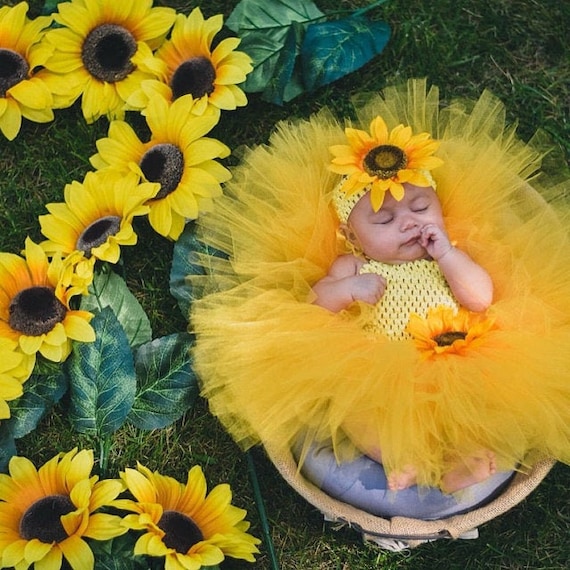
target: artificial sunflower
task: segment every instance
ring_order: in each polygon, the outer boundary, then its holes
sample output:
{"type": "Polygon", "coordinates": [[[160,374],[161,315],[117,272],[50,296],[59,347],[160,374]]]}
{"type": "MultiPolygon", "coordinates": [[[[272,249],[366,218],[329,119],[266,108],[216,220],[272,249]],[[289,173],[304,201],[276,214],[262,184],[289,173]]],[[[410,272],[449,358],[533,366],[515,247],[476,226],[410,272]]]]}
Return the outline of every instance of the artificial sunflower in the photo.
{"type": "Polygon", "coordinates": [[[176,241],[182,232],[187,219],[196,219],[200,212],[212,210],[213,198],[221,194],[221,184],[230,178],[229,171],[213,159],[227,157],[230,152],[227,146],[215,139],[204,137],[217,122],[219,118],[212,114],[197,116],[193,113],[194,100],[187,95],[170,104],[160,97],[153,97],[145,112],[146,120],[151,131],[151,139],[144,144],[128,124],[122,121],[112,121],[107,137],[97,141],[98,154],[91,157],[91,163],[98,169],[110,168],[123,173],[134,171],[144,180],[160,183],[160,190],[148,203],[150,208],[149,217],[150,225],[160,234],[176,241]]]}
{"type": "Polygon", "coordinates": [[[454,354],[459,355],[465,354],[478,343],[483,336],[494,327],[494,321],[484,314],[471,312],[461,307],[456,313],[452,307],[440,306],[429,310],[427,316],[423,318],[416,314],[412,314],[406,330],[412,336],[415,343],[424,358],[431,358],[438,355],[454,354]]]}
{"type": "Polygon", "coordinates": [[[60,75],[55,86],[60,97],[66,96],[68,106],[81,96],[83,115],[89,124],[103,115],[111,119],[124,117],[127,99],[139,88],[142,81],[157,77],[159,69],[152,52],[163,42],[173,23],[176,15],[175,9],[163,7],[152,7],[152,0],[73,0],[58,3],[58,10],[53,19],[62,27],[49,31],[45,38],[53,47],[55,53],[44,63],[47,69],[60,75]]]}
{"type": "Polygon", "coordinates": [[[47,253],[59,252],[69,254],[76,250],[84,252],[87,257],[115,263],[120,259],[120,246],[137,244],[137,236],[132,225],[134,217],[148,214],[149,207],[143,204],[157,193],[160,185],[151,183],[139,183],[139,178],[133,171],[122,175],[112,170],[101,172],[88,172],[82,183],[74,181],[66,186],[64,192],[65,203],[47,203],[46,208],[51,214],[38,216],[42,232],[48,239],[41,244],[47,253]]]}
{"type": "Polygon", "coordinates": [[[205,20],[198,6],[187,16],[178,13],[171,36],[156,52],[156,56],[163,65],[160,81],[152,80],[142,82],[140,91],[129,100],[133,107],[144,108],[153,95],[161,95],[169,101],[173,101],[184,95],[191,95],[196,101],[193,112],[201,115],[206,109],[233,110],[248,103],[244,93],[237,85],[244,82],[248,73],[253,69],[251,59],[247,54],[236,50],[241,40],[237,38],[227,38],[222,40],[212,49],[212,44],[215,36],[223,28],[223,17],[220,13],[205,20]]]}
{"type": "Polygon", "coordinates": [[[370,186],[372,205],[375,211],[379,210],[383,203],[385,192],[390,191],[396,200],[401,200],[404,194],[404,182],[424,187],[432,185],[431,177],[426,173],[444,163],[440,158],[433,156],[439,145],[439,141],[434,140],[426,131],[413,136],[411,127],[400,124],[390,131],[382,118],[378,116],[371,121],[370,132],[352,128],[344,129],[349,145],[332,145],[330,150],[334,156],[330,168],[333,172],[346,175],[341,189],[348,195],[352,195],[370,186]]]}
{"type": "Polygon", "coordinates": [[[32,372],[34,363],[34,359],[16,350],[17,345],[14,341],[4,338],[0,338],[0,420],[5,419],[10,417],[10,409],[7,402],[20,397],[23,393],[23,384],[30,376],[32,372]]]}
{"type": "Polygon", "coordinates": [[[9,464],[9,475],[0,474],[0,558],[3,568],[13,567],[19,570],[24,570],[34,563],[36,569],[57,570],[62,567],[64,557],[73,570],[92,570],[95,566],[94,555],[84,538],[99,540],[108,540],[126,532],[116,521],[119,517],[104,513],[95,512],[113,501],[124,488],[119,480],[98,481],[98,476],[91,476],[94,461],[92,450],[74,451],[59,454],[38,469],[25,457],[12,457],[9,464]]]}
{"type": "Polygon", "coordinates": [[[82,276],[74,272],[78,258],[76,254],[64,258],[56,254],[49,262],[43,249],[28,238],[25,243],[25,258],[11,253],[0,253],[0,338],[7,338],[17,343],[19,351],[28,356],[34,358],[38,352],[50,361],[61,362],[70,354],[72,341],[89,342],[95,340],[95,334],[89,322],[93,315],[89,312],[70,309],[70,300],[74,295],[86,293],[92,276],[88,271],[82,276]]]}
{"type": "Polygon", "coordinates": [[[0,7],[0,129],[7,140],[13,140],[20,131],[23,117],[34,122],[43,123],[53,121],[53,95],[49,85],[44,79],[46,74],[37,73],[37,69],[42,67],[52,52],[41,40],[52,21],[52,17],[44,16],[31,20],[27,18],[28,4],[23,1],[13,7],[6,6],[0,7]]]}
{"type": "Polygon", "coordinates": [[[126,469],[121,476],[127,488],[137,500],[121,499],[114,502],[115,506],[135,513],[125,517],[122,522],[127,528],[145,531],[135,545],[135,555],[145,555],[165,558],[165,570],[197,570],[203,566],[217,565],[227,556],[253,562],[260,540],[247,533],[250,524],[244,520],[246,511],[231,505],[231,490],[227,484],[218,485],[206,496],[207,484],[201,468],[197,465],[189,471],[186,485],[182,484],[170,477],[162,475],[138,464],[137,469],[126,469]]]}

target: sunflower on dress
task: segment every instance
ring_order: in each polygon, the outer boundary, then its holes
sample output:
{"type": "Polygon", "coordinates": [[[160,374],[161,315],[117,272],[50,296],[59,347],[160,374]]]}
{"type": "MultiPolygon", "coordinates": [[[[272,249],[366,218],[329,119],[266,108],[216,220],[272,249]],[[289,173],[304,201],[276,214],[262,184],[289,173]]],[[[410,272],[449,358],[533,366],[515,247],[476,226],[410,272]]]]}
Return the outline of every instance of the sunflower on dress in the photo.
{"type": "Polygon", "coordinates": [[[201,10],[197,7],[187,16],[178,14],[172,30],[171,36],[158,50],[155,54],[161,65],[160,80],[143,81],[140,90],[127,100],[133,107],[144,109],[153,95],[159,95],[171,102],[185,95],[190,95],[197,101],[192,111],[196,114],[202,114],[206,111],[232,110],[247,104],[247,98],[238,85],[244,82],[248,73],[253,69],[251,59],[247,54],[236,50],[241,40],[237,38],[224,38],[213,49],[212,44],[215,37],[223,27],[223,16],[219,14],[204,20],[201,10]]]}
{"type": "Polygon", "coordinates": [[[50,214],[38,216],[42,232],[48,239],[40,244],[48,254],[59,252],[65,255],[81,250],[90,260],[93,265],[96,259],[116,264],[120,256],[120,246],[137,244],[137,235],[134,231],[132,224],[134,217],[148,214],[149,206],[144,204],[157,193],[160,185],[146,182],[139,183],[139,178],[133,171],[122,175],[114,171],[108,170],[104,172],[88,172],[82,182],[74,181],[66,186],[64,191],[65,203],[47,203],[46,208],[50,214]]]}
{"type": "Polygon", "coordinates": [[[65,99],[65,106],[69,106],[80,97],[83,115],[89,124],[103,116],[113,119],[122,119],[128,107],[125,102],[139,88],[142,81],[157,77],[159,69],[153,53],[165,39],[177,15],[174,9],[163,7],[152,7],[152,0],[72,0],[58,3],[58,10],[52,17],[61,27],[48,31],[45,38],[53,48],[53,54],[45,63],[45,68],[58,75],[53,83],[58,95],[65,99]]]}
{"type": "Polygon", "coordinates": [[[93,316],[90,312],[70,309],[70,301],[73,296],[86,293],[92,278],[92,273],[88,271],[82,275],[75,272],[76,265],[84,258],[75,254],[65,257],[56,254],[50,261],[41,246],[26,238],[24,257],[10,253],[0,252],[0,338],[6,338],[16,343],[20,352],[35,361],[37,353],[54,362],[63,362],[71,352],[72,341],[89,342],[95,341],[95,333],[89,322],[93,316]]]}
{"type": "Polygon", "coordinates": [[[146,120],[151,132],[151,138],[143,143],[129,124],[123,121],[113,121],[110,125],[107,138],[99,139],[96,143],[99,152],[90,158],[94,167],[100,170],[111,169],[123,174],[136,172],[142,181],[156,182],[160,184],[159,192],[147,202],[149,209],[149,222],[156,232],[173,240],[179,239],[187,219],[196,219],[201,212],[210,211],[213,206],[213,199],[221,195],[221,184],[230,178],[230,172],[214,159],[227,157],[230,153],[229,148],[218,140],[204,136],[218,123],[218,116],[212,113],[196,116],[193,111],[195,102],[190,96],[181,97],[169,105],[165,99],[155,96],[150,102],[145,112],[146,120]]]}
{"type": "Polygon", "coordinates": [[[195,466],[189,470],[186,485],[172,478],[150,470],[139,463],[136,469],[127,469],[119,475],[135,499],[117,499],[112,505],[133,513],[126,516],[122,522],[125,528],[143,531],[135,546],[134,554],[165,558],[165,568],[169,570],[198,570],[204,566],[216,566],[227,556],[253,562],[260,540],[247,533],[250,524],[244,520],[247,511],[231,505],[232,494],[228,484],[218,485],[207,494],[206,480],[200,466],[195,466]]]}
{"type": "Polygon", "coordinates": [[[15,456],[9,462],[9,475],[0,473],[0,562],[3,568],[26,569],[33,565],[37,568],[61,568],[64,557],[72,570],[93,570],[95,566],[94,554],[85,539],[107,540],[123,534],[127,531],[115,522],[121,518],[114,515],[96,512],[113,501],[124,488],[119,480],[99,481],[97,476],[91,476],[94,462],[92,450],[74,451],[58,454],[38,469],[26,458],[15,456]]]}
{"type": "Polygon", "coordinates": [[[44,123],[52,121],[54,117],[53,110],[54,100],[48,73],[36,71],[42,67],[51,54],[51,49],[41,40],[52,22],[52,17],[41,16],[31,21],[27,16],[28,6],[26,2],[21,2],[14,7],[4,6],[0,8],[0,130],[8,140],[13,140],[20,131],[23,117],[33,122],[44,123]]]}

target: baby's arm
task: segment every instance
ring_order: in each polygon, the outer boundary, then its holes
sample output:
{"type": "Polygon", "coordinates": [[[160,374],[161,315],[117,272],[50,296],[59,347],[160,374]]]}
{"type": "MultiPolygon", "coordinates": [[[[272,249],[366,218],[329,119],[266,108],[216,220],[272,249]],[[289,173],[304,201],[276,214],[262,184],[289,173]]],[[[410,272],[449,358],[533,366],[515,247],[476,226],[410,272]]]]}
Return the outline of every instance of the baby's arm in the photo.
{"type": "Polygon", "coordinates": [[[386,286],[386,280],[382,276],[374,274],[358,274],[363,261],[352,255],[343,255],[336,259],[329,270],[328,274],[313,286],[313,290],[316,295],[315,304],[334,312],[338,312],[346,308],[354,301],[362,301],[372,304],[377,303],[384,293],[386,286]]]}
{"type": "Polygon", "coordinates": [[[442,229],[432,223],[422,227],[421,243],[431,257],[437,262],[458,302],[467,309],[476,312],[481,312],[487,309],[492,302],[493,294],[493,286],[492,281],[488,273],[464,252],[452,246],[448,237],[442,229]]]}

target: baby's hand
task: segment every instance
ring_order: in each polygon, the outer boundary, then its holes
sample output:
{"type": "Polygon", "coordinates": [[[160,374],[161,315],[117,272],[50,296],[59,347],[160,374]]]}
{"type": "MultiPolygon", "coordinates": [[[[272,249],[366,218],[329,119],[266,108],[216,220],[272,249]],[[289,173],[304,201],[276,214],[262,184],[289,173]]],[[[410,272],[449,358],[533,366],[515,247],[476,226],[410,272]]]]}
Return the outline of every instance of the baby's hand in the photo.
{"type": "Polygon", "coordinates": [[[421,228],[420,244],[424,247],[432,259],[437,260],[450,251],[453,247],[447,235],[443,229],[434,224],[427,224],[421,228]]]}
{"type": "Polygon", "coordinates": [[[365,273],[351,277],[351,293],[353,301],[362,301],[371,304],[376,304],[382,297],[386,289],[386,279],[381,275],[365,273]]]}

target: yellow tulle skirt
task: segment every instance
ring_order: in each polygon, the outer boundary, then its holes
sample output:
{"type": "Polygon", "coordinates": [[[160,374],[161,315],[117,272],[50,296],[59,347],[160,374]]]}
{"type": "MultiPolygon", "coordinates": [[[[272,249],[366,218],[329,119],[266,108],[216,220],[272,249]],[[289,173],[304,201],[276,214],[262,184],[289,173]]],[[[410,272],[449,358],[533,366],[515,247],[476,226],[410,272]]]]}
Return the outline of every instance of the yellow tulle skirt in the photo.
{"type": "Polygon", "coordinates": [[[362,328],[367,308],[358,304],[336,315],[313,304],[312,285],[326,274],[333,260],[346,249],[329,199],[339,177],[328,170],[330,145],[343,143],[346,122],[324,110],[306,120],[279,123],[268,144],[246,151],[214,212],[201,218],[195,231],[203,244],[199,257],[204,275],[190,277],[194,298],[190,323],[197,340],[193,349],[194,366],[212,411],[243,448],[260,443],[283,449],[294,443],[330,440],[340,462],[378,441],[387,471],[415,465],[420,484],[436,485],[453,458],[488,448],[496,454],[500,468],[528,467],[529,457],[547,456],[570,463],[570,180],[540,173],[542,155],[532,143],[522,143],[505,121],[505,107],[487,91],[476,101],[453,101],[442,109],[437,89],[418,79],[410,82],[355,101],[356,118],[350,125],[367,130],[373,116],[382,115],[390,129],[400,123],[411,125],[414,132],[427,131],[442,142],[438,152],[445,164],[433,171],[450,238],[488,271],[494,280],[494,302],[487,314],[494,324],[462,351],[429,355],[412,340],[395,342],[362,328]]]}

